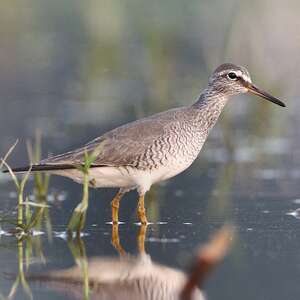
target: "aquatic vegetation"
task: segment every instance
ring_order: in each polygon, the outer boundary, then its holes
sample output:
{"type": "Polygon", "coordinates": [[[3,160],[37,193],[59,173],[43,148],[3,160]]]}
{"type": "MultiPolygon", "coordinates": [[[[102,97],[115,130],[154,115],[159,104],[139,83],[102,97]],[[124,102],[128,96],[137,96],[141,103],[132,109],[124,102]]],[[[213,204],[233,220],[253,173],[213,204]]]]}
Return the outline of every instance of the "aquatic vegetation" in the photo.
{"type": "MultiPolygon", "coordinates": [[[[36,172],[34,174],[34,189],[35,195],[38,201],[41,202],[45,202],[48,192],[50,177],[50,173],[36,172]]],[[[41,148],[42,142],[41,144],[42,135],[40,130],[37,130],[35,135],[35,139],[33,145],[29,140],[26,142],[29,161],[33,164],[34,164],[38,163],[41,159],[42,147],[41,148]]]]}
{"type": "MultiPolygon", "coordinates": [[[[5,158],[1,159],[1,163],[0,167],[2,168],[4,166],[7,168],[15,185],[17,191],[18,199],[18,208],[17,227],[18,230],[18,227],[23,227],[23,214],[24,198],[23,193],[24,195],[24,189],[25,185],[28,180],[31,169],[30,167],[29,169],[22,178],[23,179],[19,180],[10,167],[6,161],[9,155],[11,154],[18,142],[17,140],[8,151],[4,157],[5,158]]],[[[29,202],[27,197],[25,202],[29,202]]],[[[29,215],[27,211],[27,216],[29,215]]]]}
{"type": "MultiPolygon", "coordinates": [[[[34,189],[36,202],[30,201],[28,196],[26,196],[24,201],[24,189],[30,175],[32,167],[19,179],[7,162],[8,157],[12,153],[18,142],[16,141],[1,160],[0,169],[4,166],[8,171],[15,185],[18,201],[18,208],[16,227],[11,231],[19,238],[30,233],[33,227],[40,227],[43,216],[45,214],[47,233],[51,236],[52,228],[49,216],[48,205],[46,204],[50,177],[48,174],[42,174],[39,172],[34,173],[34,189]],[[31,209],[32,207],[35,207],[34,214],[31,209]]],[[[89,191],[89,186],[93,184],[93,180],[89,176],[89,169],[99,153],[102,143],[93,152],[89,153],[86,151],[84,155],[84,161],[82,165],[78,165],[77,168],[83,175],[83,192],[82,199],[78,206],[75,208],[68,225],[68,232],[71,233],[74,231],[78,233],[83,229],[85,222],[88,205],[89,191]]],[[[41,160],[41,138],[40,134],[36,134],[34,146],[28,141],[27,144],[28,154],[30,161],[30,166],[31,166],[41,160]]]]}
{"type": "Polygon", "coordinates": [[[29,201],[28,195],[26,196],[24,201],[24,190],[25,186],[28,181],[31,170],[31,166],[29,169],[19,180],[18,178],[11,168],[7,162],[8,157],[12,153],[18,142],[18,139],[10,148],[3,158],[1,160],[0,169],[6,167],[15,185],[18,200],[17,213],[17,222],[11,221],[9,223],[13,223],[16,227],[10,231],[20,240],[23,236],[29,235],[34,227],[39,223],[42,217],[45,208],[49,207],[44,203],[37,203],[29,201]],[[33,214],[30,207],[37,207],[33,214]]]}
{"type": "Polygon", "coordinates": [[[90,179],[89,174],[89,170],[91,166],[97,157],[102,146],[101,143],[93,152],[89,153],[85,150],[84,157],[84,161],[82,165],[78,165],[77,168],[83,175],[83,193],[81,202],[77,206],[74,210],[72,215],[68,224],[68,230],[70,234],[75,230],[78,234],[84,228],[86,216],[86,212],[88,207],[89,191],[89,186],[93,184],[93,179],[90,179]]]}
{"type": "MultiPolygon", "coordinates": [[[[45,257],[42,250],[42,245],[40,236],[37,236],[31,239],[31,235],[35,235],[39,232],[32,229],[41,226],[41,221],[44,215],[45,211],[49,206],[44,203],[29,201],[29,197],[24,195],[24,190],[30,174],[31,168],[19,179],[12,170],[7,161],[8,158],[15,148],[18,142],[18,139],[10,148],[3,158],[1,158],[0,169],[6,167],[15,185],[18,202],[17,209],[17,221],[3,219],[3,220],[16,226],[8,232],[13,235],[18,239],[17,243],[18,263],[18,273],[7,297],[7,298],[0,294],[0,299],[13,299],[16,294],[18,287],[21,286],[28,299],[33,299],[33,296],[25,275],[24,266],[27,271],[32,260],[32,257],[35,253],[41,262],[45,262],[45,257]],[[35,208],[34,212],[31,211],[31,207],[35,208]]],[[[43,191],[47,191],[45,183],[50,181],[45,181],[40,181],[42,184],[35,190],[43,191]],[[39,188],[43,186],[43,190],[39,188]]],[[[38,144],[36,143],[35,149],[40,149],[38,144]]],[[[38,157],[36,153],[35,155],[36,159],[38,157]]],[[[42,194],[38,192],[40,196],[42,194]]],[[[47,221],[49,216],[47,215],[47,221]]]]}
{"type": "MultiPolygon", "coordinates": [[[[49,241],[52,239],[52,226],[50,217],[49,212],[49,207],[50,206],[46,205],[49,186],[50,178],[50,173],[36,172],[33,174],[34,178],[34,193],[36,202],[31,204],[31,206],[36,206],[37,208],[40,204],[42,209],[36,211],[41,216],[36,218],[34,226],[38,229],[41,227],[41,222],[44,216],[45,225],[49,241]]],[[[33,164],[37,163],[41,160],[42,156],[42,135],[41,131],[37,129],[35,134],[35,138],[33,144],[29,139],[26,143],[29,161],[33,164]]],[[[26,215],[27,219],[31,217],[31,212],[29,206],[26,206],[26,215]]]]}

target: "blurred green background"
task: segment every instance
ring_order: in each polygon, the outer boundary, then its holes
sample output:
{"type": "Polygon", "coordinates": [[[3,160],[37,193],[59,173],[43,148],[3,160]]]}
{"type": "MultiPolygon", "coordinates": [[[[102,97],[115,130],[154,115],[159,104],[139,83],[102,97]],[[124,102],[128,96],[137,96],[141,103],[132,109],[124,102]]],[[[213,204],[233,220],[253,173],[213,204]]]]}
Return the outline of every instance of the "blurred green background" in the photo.
{"type": "MultiPolygon", "coordinates": [[[[114,126],[168,108],[192,103],[207,83],[207,78],[216,66],[226,61],[247,66],[255,83],[287,102],[288,112],[279,110],[259,99],[240,97],[231,101],[222,119],[223,124],[227,124],[235,136],[234,127],[256,128],[255,133],[263,136],[290,126],[287,120],[299,121],[293,114],[298,108],[299,81],[300,25],[299,13],[300,5],[298,1],[285,2],[268,0],[258,1],[181,1],[177,0],[153,1],[105,1],[29,0],[15,1],[1,1],[0,18],[0,91],[0,118],[1,154],[17,138],[25,139],[33,136],[36,128],[42,129],[44,136],[51,139],[49,151],[57,152],[65,150],[72,145],[78,145],[114,126]]],[[[17,164],[25,161],[24,147],[19,146],[15,159],[17,164]]]]}

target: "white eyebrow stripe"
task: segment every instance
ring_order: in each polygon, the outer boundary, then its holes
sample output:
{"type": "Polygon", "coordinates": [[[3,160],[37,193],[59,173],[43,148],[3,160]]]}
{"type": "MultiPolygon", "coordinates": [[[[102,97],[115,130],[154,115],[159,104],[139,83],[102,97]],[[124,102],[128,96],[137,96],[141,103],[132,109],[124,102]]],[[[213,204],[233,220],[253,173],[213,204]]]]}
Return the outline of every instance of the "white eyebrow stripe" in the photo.
{"type": "Polygon", "coordinates": [[[237,71],[235,71],[236,75],[239,77],[243,77],[244,79],[243,74],[240,70],[237,71]]]}
{"type": "Polygon", "coordinates": [[[243,73],[239,70],[232,70],[228,69],[230,70],[225,70],[219,73],[219,75],[223,76],[226,75],[227,77],[228,73],[232,72],[236,74],[238,77],[242,77],[243,75],[243,73]]]}

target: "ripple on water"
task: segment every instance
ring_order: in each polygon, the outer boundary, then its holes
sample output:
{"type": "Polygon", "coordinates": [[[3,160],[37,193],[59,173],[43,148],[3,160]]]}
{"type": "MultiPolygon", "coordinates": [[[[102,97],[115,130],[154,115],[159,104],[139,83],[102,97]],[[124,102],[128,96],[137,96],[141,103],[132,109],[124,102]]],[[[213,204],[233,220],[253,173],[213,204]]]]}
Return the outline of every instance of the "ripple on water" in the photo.
{"type": "MultiPolygon", "coordinates": [[[[67,240],[69,235],[67,231],[63,231],[59,232],[57,231],[53,231],[54,237],[60,238],[64,240],[67,240]]],[[[86,232],[81,232],[80,234],[80,238],[81,237],[89,236],[90,234],[86,232]]],[[[73,238],[75,238],[77,234],[76,232],[73,232],[72,235],[73,238]]]]}
{"type": "Polygon", "coordinates": [[[300,208],[296,209],[296,210],[286,213],[286,215],[288,215],[292,216],[297,219],[300,219],[300,208]]]}
{"type": "Polygon", "coordinates": [[[4,230],[0,229],[0,236],[3,236],[1,235],[6,236],[12,236],[12,234],[4,230]]]}
{"type": "MultiPolygon", "coordinates": [[[[126,224],[125,222],[119,221],[117,225],[121,225],[126,224]]],[[[113,222],[111,221],[104,223],[108,225],[113,225],[113,222]]],[[[92,226],[93,226],[93,225],[92,224],[92,226]]]]}
{"type": "Polygon", "coordinates": [[[146,239],[147,242],[160,243],[179,243],[180,241],[180,239],[176,238],[161,238],[151,237],[146,239]]]}

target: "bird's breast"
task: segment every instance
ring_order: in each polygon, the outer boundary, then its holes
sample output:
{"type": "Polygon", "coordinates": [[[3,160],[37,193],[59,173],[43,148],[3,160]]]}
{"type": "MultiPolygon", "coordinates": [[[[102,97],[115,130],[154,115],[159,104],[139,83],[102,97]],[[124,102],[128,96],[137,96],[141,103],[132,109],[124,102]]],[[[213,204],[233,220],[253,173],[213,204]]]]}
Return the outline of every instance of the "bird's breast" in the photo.
{"type": "Polygon", "coordinates": [[[188,130],[182,130],[168,134],[155,142],[151,148],[149,148],[145,154],[144,162],[148,162],[143,167],[146,169],[150,170],[153,183],[173,177],[189,167],[197,157],[203,145],[205,139],[199,133],[188,130]]]}

